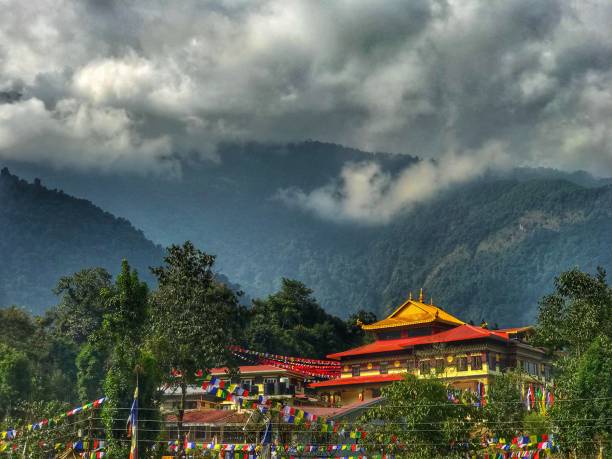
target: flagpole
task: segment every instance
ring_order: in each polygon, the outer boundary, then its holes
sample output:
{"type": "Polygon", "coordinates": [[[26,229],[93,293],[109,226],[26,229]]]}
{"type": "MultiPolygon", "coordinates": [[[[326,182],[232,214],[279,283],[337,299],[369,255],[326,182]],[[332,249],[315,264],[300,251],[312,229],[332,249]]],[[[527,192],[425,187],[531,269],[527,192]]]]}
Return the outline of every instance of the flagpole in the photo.
{"type": "MultiPolygon", "coordinates": [[[[132,459],[138,459],[139,454],[138,447],[139,446],[138,439],[139,434],[138,431],[139,431],[138,426],[138,409],[137,407],[136,416],[136,426],[134,434],[135,450],[134,458],[132,459]]],[[[136,392],[138,395],[138,399],[139,397],[139,373],[137,370],[136,375],[136,392]]],[[[138,400],[137,403],[138,405],[138,400]]]]}
{"type": "Polygon", "coordinates": [[[134,392],[134,396],[130,413],[128,420],[128,434],[131,439],[129,459],[138,459],[138,408],[139,388],[138,373],[136,373],[136,387],[134,392]]]}

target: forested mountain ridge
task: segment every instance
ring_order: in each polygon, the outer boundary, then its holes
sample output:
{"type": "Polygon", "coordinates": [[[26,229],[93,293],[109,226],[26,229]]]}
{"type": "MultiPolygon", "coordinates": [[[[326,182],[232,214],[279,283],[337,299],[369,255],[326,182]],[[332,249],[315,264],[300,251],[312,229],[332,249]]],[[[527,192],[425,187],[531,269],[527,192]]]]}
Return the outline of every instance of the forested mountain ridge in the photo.
{"type": "Polygon", "coordinates": [[[328,311],[345,317],[360,309],[374,310],[380,316],[422,286],[430,299],[466,320],[497,322],[501,325],[521,324],[533,321],[537,300],[553,288],[553,276],[573,266],[592,272],[598,264],[612,270],[612,189],[607,182],[579,172],[570,174],[549,169],[517,169],[503,174],[491,175],[451,189],[399,216],[387,225],[369,226],[353,222],[335,223],[287,206],[277,199],[278,190],[297,187],[307,192],[335,180],[346,163],[374,160],[393,176],[419,159],[407,155],[373,154],[330,144],[308,142],[282,146],[249,145],[224,147],[219,153],[220,161],[192,160],[180,179],[58,171],[24,164],[9,165],[26,177],[42,176],[46,182],[88,199],[115,214],[129,219],[155,242],[165,245],[191,240],[203,250],[218,255],[218,268],[253,297],[262,297],[278,289],[282,277],[298,279],[314,290],[315,296],[328,311]]]}
{"type": "Polygon", "coordinates": [[[118,271],[122,257],[128,259],[145,279],[151,280],[148,267],[159,264],[163,255],[163,249],[149,241],[141,231],[137,230],[125,219],[117,218],[86,200],[72,197],[61,191],[47,189],[38,181],[29,183],[11,174],[5,167],[0,174],[0,307],[15,304],[23,306],[35,312],[40,312],[58,301],[51,291],[61,277],[71,274],[85,267],[103,267],[114,273],[118,271]]]}
{"type": "Polygon", "coordinates": [[[532,321],[535,315],[538,299],[551,290],[556,273],[575,266],[593,272],[598,265],[612,267],[612,187],[585,188],[564,180],[500,181],[476,182],[444,195],[396,222],[370,248],[369,259],[388,259],[387,263],[380,263],[371,270],[378,273],[387,265],[390,269],[384,276],[390,280],[382,292],[382,301],[390,304],[404,293],[403,273],[409,272],[415,285],[423,285],[438,304],[446,305],[461,317],[478,321],[482,318],[504,325],[522,324],[532,321]]]}

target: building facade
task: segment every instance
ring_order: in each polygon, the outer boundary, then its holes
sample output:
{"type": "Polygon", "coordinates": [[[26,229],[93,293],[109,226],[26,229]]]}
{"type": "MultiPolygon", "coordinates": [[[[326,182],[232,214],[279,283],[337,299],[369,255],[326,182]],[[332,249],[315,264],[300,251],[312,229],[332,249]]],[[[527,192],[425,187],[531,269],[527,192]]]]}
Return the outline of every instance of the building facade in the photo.
{"type": "MultiPolygon", "coordinates": [[[[239,375],[235,378],[231,378],[225,368],[215,368],[210,371],[211,376],[225,381],[229,384],[236,383],[248,391],[249,395],[243,398],[246,403],[256,401],[261,394],[272,400],[281,401],[296,406],[317,404],[317,400],[305,394],[306,382],[303,375],[285,368],[281,368],[271,365],[259,365],[246,365],[238,367],[239,375]]],[[[195,410],[199,411],[206,410],[223,410],[240,408],[233,402],[222,400],[207,393],[201,386],[188,386],[185,407],[187,411],[195,410]]],[[[167,412],[172,412],[176,410],[179,404],[181,394],[179,388],[167,388],[164,392],[162,408],[167,412]]]]}
{"type": "Polygon", "coordinates": [[[533,331],[530,327],[490,330],[485,325],[475,326],[466,323],[434,305],[424,303],[422,293],[419,300],[409,299],[401,305],[388,317],[375,323],[361,326],[375,338],[372,343],[327,356],[341,362],[342,372],[339,378],[313,383],[309,386],[324,400],[331,405],[343,405],[379,397],[381,388],[389,383],[402,379],[404,374],[409,373],[422,378],[434,377],[446,380],[452,388],[474,391],[478,389],[486,391],[492,378],[508,368],[520,368],[532,382],[543,384],[550,379],[550,365],[545,356],[544,351],[528,344],[525,338],[533,331]]]}

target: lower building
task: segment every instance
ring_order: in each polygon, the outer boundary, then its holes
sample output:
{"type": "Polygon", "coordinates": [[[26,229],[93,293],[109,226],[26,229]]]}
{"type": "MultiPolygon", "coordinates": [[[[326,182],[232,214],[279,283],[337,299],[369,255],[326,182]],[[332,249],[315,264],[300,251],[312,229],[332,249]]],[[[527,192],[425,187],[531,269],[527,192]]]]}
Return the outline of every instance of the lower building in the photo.
{"type": "MultiPolygon", "coordinates": [[[[185,412],[183,419],[183,426],[182,430],[186,435],[189,442],[208,443],[243,443],[258,442],[260,434],[259,429],[256,431],[250,431],[244,427],[247,424],[250,414],[246,412],[239,412],[232,410],[220,410],[193,410],[185,412]]],[[[177,417],[174,415],[168,415],[165,420],[165,426],[169,439],[174,439],[179,437],[177,431],[177,417]]]]}
{"type": "MultiPolygon", "coordinates": [[[[260,395],[266,395],[270,400],[283,401],[294,406],[317,405],[318,399],[310,397],[305,393],[306,382],[303,375],[291,370],[270,365],[246,365],[238,367],[239,372],[238,376],[232,379],[225,368],[215,368],[210,371],[211,376],[224,380],[228,383],[234,383],[239,384],[248,391],[249,395],[243,398],[246,403],[257,400],[260,395]]],[[[211,410],[234,409],[240,408],[233,402],[221,400],[214,396],[209,394],[199,386],[188,386],[185,407],[186,411],[195,410],[211,410]]],[[[181,396],[180,388],[167,388],[164,392],[162,407],[165,412],[174,411],[178,408],[181,396]]]]}

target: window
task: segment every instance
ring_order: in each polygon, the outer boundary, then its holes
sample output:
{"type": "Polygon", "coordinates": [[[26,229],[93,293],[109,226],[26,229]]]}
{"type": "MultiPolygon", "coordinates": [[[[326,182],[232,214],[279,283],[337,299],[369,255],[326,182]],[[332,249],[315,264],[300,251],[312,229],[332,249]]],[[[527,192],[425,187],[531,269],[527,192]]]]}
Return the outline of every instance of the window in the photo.
{"type": "Polygon", "coordinates": [[[381,375],[389,374],[388,373],[388,362],[380,362],[379,367],[379,371],[381,375]]]}
{"type": "Polygon", "coordinates": [[[360,366],[358,365],[356,365],[352,367],[352,375],[353,377],[357,377],[360,376],[360,366]]]}
{"type": "Polygon", "coordinates": [[[482,368],[482,356],[480,355],[475,355],[471,357],[471,369],[474,370],[481,370],[482,368]]]}
{"type": "Polygon", "coordinates": [[[421,361],[420,362],[420,373],[423,374],[430,374],[431,367],[430,366],[430,361],[428,360],[423,360],[421,361]]]}
{"type": "Polygon", "coordinates": [[[467,357],[458,357],[456,358],[457,366],[457,371],[467,371],[468,369],[468,361],[467,357]]]}
{"type": "Polygon", "coordinates": [[[436,359],[435,362],[436,373],[439,374],[443,373],[444,372],[445,364],[444,359],[436,359]]]}
{"type": "Polygon", "coordinates": [[[407,369],[410,372],[414,371],[416,367],[414,359],[410,359],[412,358],[408,359],[406,363],[407,369]]]}
{"type": "Polygon", "coordinates": [[[524,364],[525,369],[528,374],[537,376],[539,374],[538,369],[538,364],[529,361],[525,361],[524,364]]]}
{"type": "Polygon", "coordinates": [[[269,378],[264,378],[264,383],[266,384],[271,383],[275,383],[277,382],[277,378],[273,378],[267,377],[269,378]]]}
{"type": "Polygon", "coordinates": [[[411,337],[415,337],[431,335],[432,331],[431,327],[420,327],[422,328],[409,329],[408,332],[408,336],[411,337]]]}
{"type": "Polygon", "coordinates": [[[496,371],[497,365],[497,363],[496,354],[492,353],[489,353],[488,356],[488,360],[489,370],[492,371],[496,371]]]}
{"type": "Polygon", "coordinates": [[[388,332],[380,333],[378,335],[378,339],[381,340],[392,340],[401,338],[401,331],[392,331],[388,332]]]}

